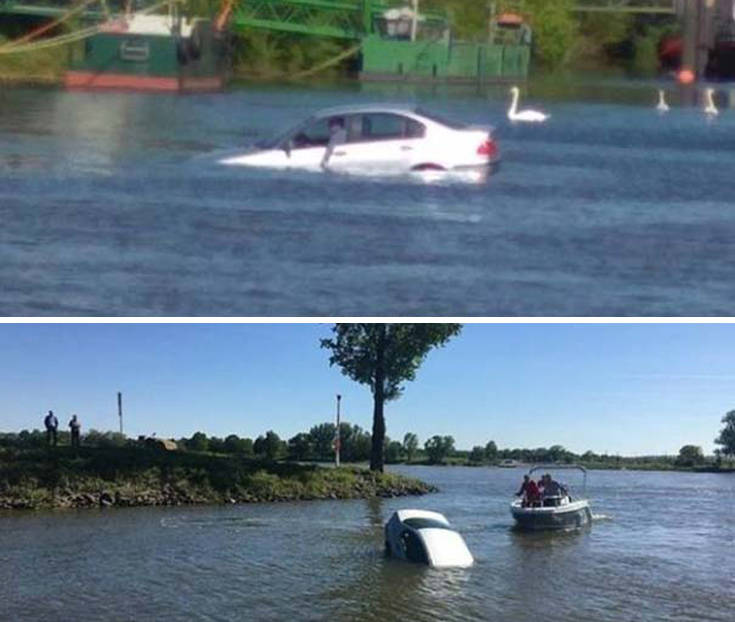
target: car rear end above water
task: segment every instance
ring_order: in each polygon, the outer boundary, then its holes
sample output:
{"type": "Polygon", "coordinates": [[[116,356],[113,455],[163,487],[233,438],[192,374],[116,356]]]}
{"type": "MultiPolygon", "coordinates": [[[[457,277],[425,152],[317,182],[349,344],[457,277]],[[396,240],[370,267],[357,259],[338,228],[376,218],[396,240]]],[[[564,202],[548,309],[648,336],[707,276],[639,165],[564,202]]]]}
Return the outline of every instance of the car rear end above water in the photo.
{"type": "Polygon", "coordinates": [[[417,153],[411,169],[416,170],[424,170],[431,169],[447,171],[496,166],[500,161],[500,152],[493,126],[480,126],[466,125],[455,123],[452,127],[435,121],[429,117],[424,141],[417,153]]]}

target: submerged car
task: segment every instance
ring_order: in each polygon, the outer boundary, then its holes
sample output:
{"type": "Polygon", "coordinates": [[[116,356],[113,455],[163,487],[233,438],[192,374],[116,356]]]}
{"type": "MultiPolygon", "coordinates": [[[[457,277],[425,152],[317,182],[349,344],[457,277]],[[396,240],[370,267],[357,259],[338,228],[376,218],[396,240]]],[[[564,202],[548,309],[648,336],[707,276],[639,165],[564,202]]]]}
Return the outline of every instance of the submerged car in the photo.
{"type": "Polygon", "coordinates": [[[460,534],[453,529],[448,521],[441,513],[431,511],[406,509],[395,512],[385,526],[385,546],[387,554],[396,558],[440,568],[453,567],[470,567],[473,563],[473,558],[460,534]]]}
{"type": "Polygon", "coordinates": [[[492,126],[473,126],[447,120],[414,106],[374,105],[362,105],[326,109],[310,117],[297,126],[271,140],[262,141],[246,152],[238,155],[230,155],[219,160],[220,164],[260,167],[317,169],[323,167],[332,170],[386,170],[400,172],[429,170],[444,171],[486,168],[499,162],[500,156],[492,126]]]}

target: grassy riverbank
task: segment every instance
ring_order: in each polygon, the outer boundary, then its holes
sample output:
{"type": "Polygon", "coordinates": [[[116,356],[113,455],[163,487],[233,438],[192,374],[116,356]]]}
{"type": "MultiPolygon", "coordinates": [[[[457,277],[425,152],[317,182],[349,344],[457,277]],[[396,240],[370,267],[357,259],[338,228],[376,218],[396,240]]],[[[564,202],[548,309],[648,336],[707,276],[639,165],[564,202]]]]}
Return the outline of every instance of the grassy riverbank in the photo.
{"type": "MultiPolygon", "coordinates": [[[[69,52],[65,46],[60,54],[60,49],[44,49],[18,54],[0,54],[0,83],[51,84],[56,84],[60,82],[68,63],[69,52]]],[[[0,32],[0,47],[9,40],[0,32]]]]}
{"type": "Polygon", "coordinates": [[[293,463],[269,462],[241,457],[192,452],[166,451],[134,447],[108,448],[82,447],[77,453],[67,446],[53,449],[0,449],[0,509],[32,509],[77,507],[241,503],[274,501],[363,498],[378,496],[386,497],[421,494],[436,491],[433,487],[417,480],[386,473],[382,474],[351,467],[331,468],[293,463]]]}

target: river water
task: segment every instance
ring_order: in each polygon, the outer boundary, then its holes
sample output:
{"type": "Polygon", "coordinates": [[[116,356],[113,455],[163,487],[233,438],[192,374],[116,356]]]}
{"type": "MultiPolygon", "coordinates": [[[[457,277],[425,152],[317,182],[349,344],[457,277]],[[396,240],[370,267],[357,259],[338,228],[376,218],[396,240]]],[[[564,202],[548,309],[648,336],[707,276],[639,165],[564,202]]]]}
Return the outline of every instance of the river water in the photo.
{"type": "MultiPolygon", "coordinates": [[[[545,125],[510,124],[504,114],[509,99],[505,86],[481,92],[457,88],[380,86],[280,87],[249,86],[214,95],[177,96],[123,93],[71,93],[53,89],[1,88],[0,106],[0,314],[12,316],[186,316],[631,315],[731,315],[733,302],[735,221],[732,178],[735,167],[735,110],[727,109],[711,120],[668,83],[579,82],[529,90],[525,102],[553,114],[545,125]],[[285,128],[324,106],[379,101],[416,101],[433,110],[467,121],[495,124],[504,161],[499,171],[484,183],[414,175],[386,177],[240,169],[217,166],[215,157],[285,128]],[[670,90],[671,113],[660,115],[653,110],[659,85],[670,90]]],[[[723,87],[717,87],[720,106],[735,98],[723,87]]]]}
{"type": "MultiPolygon", "coordinates": [[[[622,471],[590,472],[587,487],[594,519],[590,529],[574,534],[525,534],[514,532],[508,504],[521,479],[521,469],[396,467],[400,471],[440,486],[439,494],[408,498],[200,507],[141,508],[0,514],[0,618],[7,620],[140,620],[163,619],[249,620],[430,620],[671,621],[731,621],[735,579],[734,543],[735,479],[732,474],[697,474],[622,471]],[[444,513],[464,537],[477,562],[471,569],[438,570],[384,558],[382,526],[394,510],[407,507],[432,509],[444,513]]],[[[570,475],[567,483],[582,483],[570,475]]]]}

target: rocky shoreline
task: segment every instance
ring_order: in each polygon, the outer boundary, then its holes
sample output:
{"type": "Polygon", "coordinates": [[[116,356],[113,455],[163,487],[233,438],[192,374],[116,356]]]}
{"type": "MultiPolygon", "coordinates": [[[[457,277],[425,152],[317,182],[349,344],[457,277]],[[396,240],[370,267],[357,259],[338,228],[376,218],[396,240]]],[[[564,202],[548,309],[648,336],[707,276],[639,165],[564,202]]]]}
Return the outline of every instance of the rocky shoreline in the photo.
{"type": "Polygon", "coordinates": [[[421,495],[437,491],[436,487],[417,480],[390,473],[378,473],[354,467],[329,468],[285,463],[264,464],[207,456],[187,456],[180,459],[170,454],[161,458],[166,462],[160,463],[155,453],[146,452],[136,456],[136,464],[119,465],[109,472],[100,473],[94,457],[84,461],[72,461],[67,464],[34,462],[34,469],[16,467],[3,478],[0,468],[0,510],[17,510],[229,504],[382,497],[386,498],[411,495],[421,495]],[[148,463],[153,455],[153,464],[148,463]]]}
{"type": "Polygon", "coordinates": [[[265,494],[261,495],[245,493],[220,495],[192,492],[173,486],[166,486],[158,490],[140,490],[128,495],[108,488],[95,492],[52,491],[40,497],[38,495],[22,498],[4,495],[0,496],[0,510],[20,510],[110,507],[129,507],[233,504],[313,500],[370,498],[374,497],[389,498],[414,495],[421,495],[438,491],[433,486],[400,485],[398,486],[384,486],[376,490],[360,488],[350,492],[333,491],[322,494],[301,493],[293,494],[265,494]]]}

